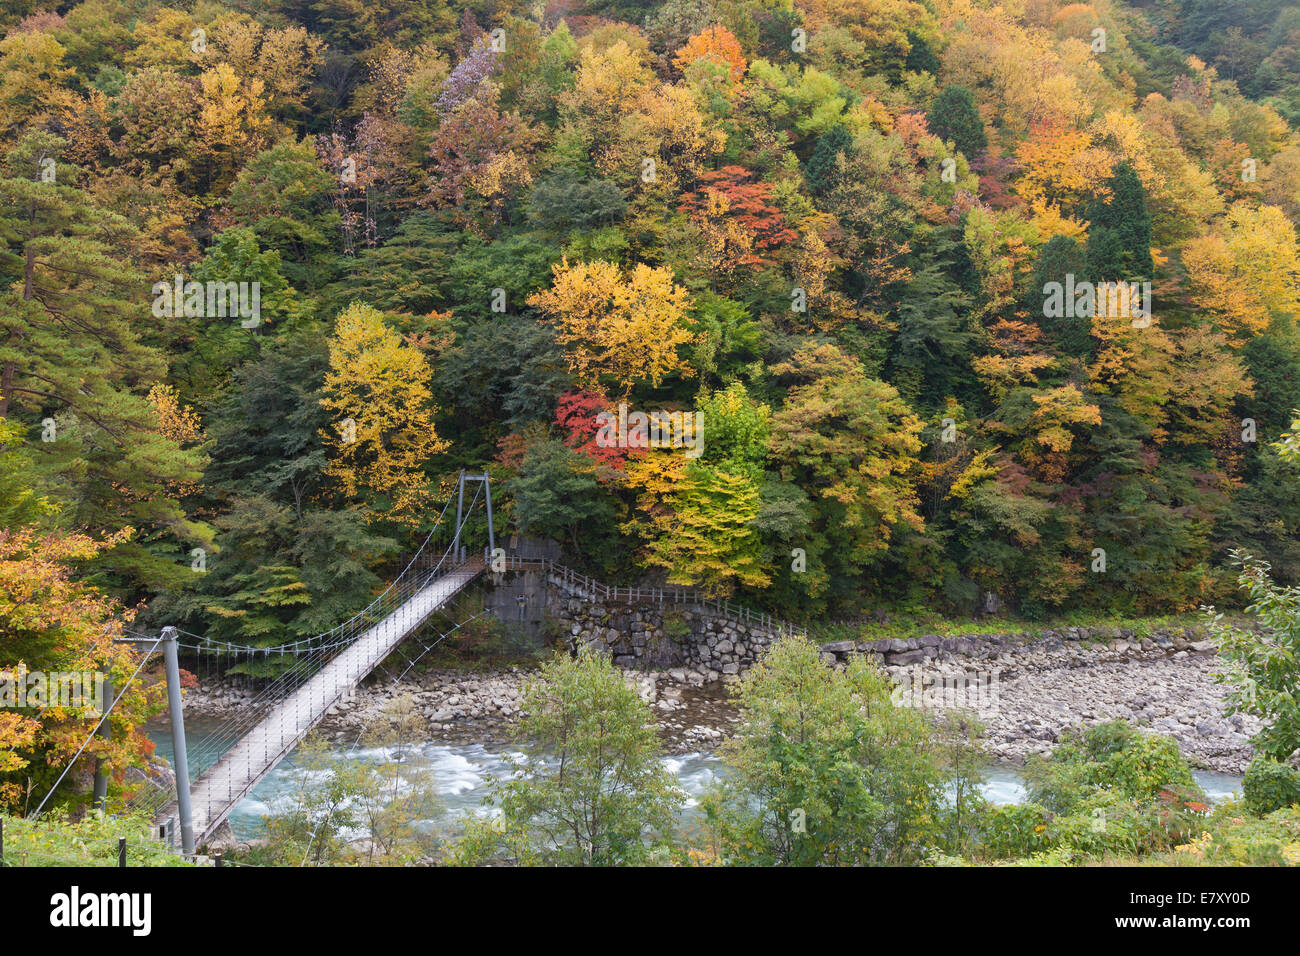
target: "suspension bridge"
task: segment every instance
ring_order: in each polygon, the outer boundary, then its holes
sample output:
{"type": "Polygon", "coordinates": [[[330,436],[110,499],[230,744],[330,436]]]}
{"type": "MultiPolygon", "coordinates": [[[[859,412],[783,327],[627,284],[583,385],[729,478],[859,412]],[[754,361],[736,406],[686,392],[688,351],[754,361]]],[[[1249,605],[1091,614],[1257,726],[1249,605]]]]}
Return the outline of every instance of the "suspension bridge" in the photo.
{"type": "MultiPolygon", "coordinates": [[[[775,630],[803,630],[696,591],[668,588],[623,588],[604,585],[550,561],[522,559],[496,548],[489,477],[462,473],[455,494],[450,497],[424,541],[400,573],[369,606],[327,632],[270,647],[216,640],[167,627],[161,637],[123,639],[149,645],[144,658],[161,647],[166,657],[176,783],[175,792],[146,777],[146,792],[132,804],[155,818],[171,836],[178,821],[183,851],[188,855],[212,839],[234,809],[282,761],[343,698],[417,634],[432,635],[418,638],[422,648],[394,680],[399,682],[429,650],[486,610],[452,615],[458,596],[488,568],[497,572],[539,569],[550,583],[588,600],[688,605],[702,613],[720,615],[775,630]],[[259,692],[240,707],[238,716],[210,734],[186,733],[181,707],[178,656],[182,654],[243,664],[245,671],[265,679],[259,692]],[[481,495],[485,499],[488,544],[481,555],[470,555],[461,538],[481,495]],[[457,503],[454,527],[444,525],[453,499],[457,503]],[[467,507],[465,501],[467,482],[479,485],[467,507]],[[435,541],[450,541],[439,553],[435,541]]],[[[96,778],[96,798],[103,796],[102,780],[96,778]]]]}
{"type": "MultiPolygon", "coordinates": [[[[173,766],[177,775],[175,796],[157,785],[138,805],[161,823],[178,820],[185,854],[209,841],[239,803],[297,746],[339,701],[435,616],[449,608],[461,592],[482,573],[495,547],[489,477],[462,473],[457,488],[418,550],[398,575],[369,606],[327,632],[270,647],[216,641],[165,627],[161,642],[168,657],[169,696],[179,697],[179,681],[172,678],[178,652],[256,663],[269,678],[260,692],[240,709],[240,716],[216,732],[188,741],[177,700],[172,702],[173,766]],[[481,494],[486,498],[488,541],[483,556],[470,555],[461,538],[481,494]],[[455,526],[448,532],[444,522],[453,499],[456,503],[455,526]],[[465,491],[467,482],[479,484],[467,507],[465,491]],[[191,753],[201,772],[190,784],[191,753]],[[435,542],[450,537],[450,542],[439,554],[435,542]]],[[[426,652],[467,621],[463,619],[435,635],[426,652]]]]}

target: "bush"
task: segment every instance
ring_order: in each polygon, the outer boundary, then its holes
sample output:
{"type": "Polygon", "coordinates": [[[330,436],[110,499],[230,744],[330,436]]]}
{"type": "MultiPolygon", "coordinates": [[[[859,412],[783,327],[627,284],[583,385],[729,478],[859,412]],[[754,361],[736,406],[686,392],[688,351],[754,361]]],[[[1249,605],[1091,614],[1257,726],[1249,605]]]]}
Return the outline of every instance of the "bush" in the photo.
{"type": "Polygon", "coordinates": [[[1178,791],[1198,800],[1203,799],[1192,775],[1190,767],[1171,738],[1144,733],[1121,721],[1110,721],[1087,729],[1068,731],[1049,758],[1032,759],[1025,769],[1032,800],[1057,813],[1070,814],[1086,804],[1096,791],[1112,790],[1131,801],[1156,801],[1165,791],[1178,791]]]}
{"type": "MultiPolygon", "coordinates": [[[[778,639],[735,688],[741,718],[734,735],[720,750],[728,772],[703,802],[707,827],[724,862],[735,865],[848,865],[914,863],[943,838],[944,788],[953,775],[939,762],[948,756],[935,750],[935,732],[920,710],[893,705],[888,677],[859,656],[841,671],[826,667],[815,644],[799,636],[778,639]]],[[[968,761],[956,760],[965,777],[968,761]]],[[[948,739],[955,748],[962,745],[955,737],[948,739]]]]}
{"type": "Polygon", "coordinates": [[[1233,560],[1242,566],[1237,582],[1252,600],[1246,610],[1254,619],[1254,627],[1241,628],[1230,625],[1212,608],[1208,608],[1210,637],[1219,644],[1221,657],[1227,662],[1220,681],[1229,685],[1228,712],[1253,714],[1265,723],[1251,741],[1258,754],[1284,761],[1300,748],[1300,704],[1294,692],[1300,677],[1300,590],[1276,584],[1271,578],[1269,563],[1256,560],[1239,549],[1232,552],[1233,560]]]}
{"type": "Polygon", "coordinates": [[[983,816],[981,831],[981,855],[988,859],[1004,859],[1034,854],[1047,850],[1052,842],[1048,831],[1049,811],[1042,806],[1034,803],[990,807],[983,816]]]}
{"type": "Polygon", "coordinates": [[[1300,772],[1286,764],[1270,758],[1261,756],[1256,758],[1249,767],[1243,779],[1243,803],[1248,811],[1257,816],[1264,816],[1277,810],[1300,804],[1300,772]]]}
{"type": "Polygon", "coordinates": [[[1068,847],[1090,857],[1096,857],[1118,853],[1137,853],[1156,848],[1169,849],[1174,841],[1159,842],[1158,835],[1161,831],[1152,813],[1145,812],[1130,800],[1098,800],[1070,815],[1056,818],[1051,825],[1052,843],[1054,847],[1068,847]]]}
{"type": "Polygon", "coordinates": [[[1110,754],[1103,764],[1097,784],[1103,785],[1107,782],[1132,800],[1152,800],[1171,788],[1201,795],[1190,769],[1173,738],[1146,734],[1140,734],[1127,746],[1110,754]]]}
{"type": "Polygon", "coordinates": [[[1241,808],[1230,801],[1213,812],[1198,837],[1176,848],[1176,855],[1210,865],[1265,866],[1300,865],[1300,807],[1277,810],[1263,817],[1240,813],[1241,808]]]}
{"type": "Polygon", "coordinates": [[[649,865],[665,861],[670,850],[674,819],[684,796],[660,760],[653,712],[606,657],[584,647],[575,658],[557,654],[525,688],[520,736],[536,745],[529,756],[508,756],[509,773],[488,781],[492,789],[483,801],[500,812],[485,821],[471,822],[452,859],[460,866],[507,862],[524,865],[569,866],[649,865]]]}
{"type": "Polygon", "coordinates": [[[1073,848],[1092,857],[1115,855],[1138,855],[1167,851],[1201,831],[1209,806],[1200,800],[1173,790],[1162,790],[1156,799],[1135,799],[1125,796],[1118,790],[1096,791],[1076,812],[1052,821],[1053,844],[1073,848]]]}

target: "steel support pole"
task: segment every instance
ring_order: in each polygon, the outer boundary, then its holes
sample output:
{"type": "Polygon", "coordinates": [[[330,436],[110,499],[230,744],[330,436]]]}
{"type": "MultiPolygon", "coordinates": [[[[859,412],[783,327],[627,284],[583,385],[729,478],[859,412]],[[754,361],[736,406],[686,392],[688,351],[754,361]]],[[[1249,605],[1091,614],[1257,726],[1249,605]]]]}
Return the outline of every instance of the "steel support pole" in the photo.
{"type": "Polygon", "coordinates": [[[495,552],[495,545],[491,491],[489,474],[484,472],[482,476],[486,494],[486,507],[488,524],[489,546],[489,556],[494,558],[495,552]]]}
{"type": "MultiPolygon", "coordinates": [[[[108,777],[104,770],[104,761],[100,758],[96,763],[93,784],[92,806],[101,813],[106,809],[108,777]]],[[[115,696],[112,682],[106,677],[103,683],[103,694],[106,708],[104,714],[104,718],[96,734],[106,740],[111,740],[111,728],[107,716],[115,696]]]]}
{"type": "Polygon", "coordinates": [[[460,555],[461,526],[463,511],[465,472],[462,468],[459,474],[457,508],[455,530],[453,546],[453,561],[458,564],[461,560],[460,555]]]}
{"type": "Polygon", "coordinates": [[[177,800],[180,822],[183,854],[193,856],[195,848],[191,806],[191,794],[179,672],[177,643],[178,635],[175,627],[165,627],[162,632],[173,743],[177,800]]]}

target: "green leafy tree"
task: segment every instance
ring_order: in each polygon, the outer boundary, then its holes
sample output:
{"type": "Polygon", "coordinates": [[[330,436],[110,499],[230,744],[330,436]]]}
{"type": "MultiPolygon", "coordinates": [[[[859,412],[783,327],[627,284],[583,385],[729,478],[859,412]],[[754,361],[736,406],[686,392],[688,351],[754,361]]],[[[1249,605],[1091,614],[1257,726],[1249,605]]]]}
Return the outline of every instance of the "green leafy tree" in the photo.
{"type": "Polygon", "coordinates": [[[578,553],[583,553],[585,541],[590,538],[598,540],[602,531],[607,535],[613,532],[614,507],[599,483],[592,460],[558,440],[547,438],[530,442],[517,473],[505,482],[504,491],[513,503],[513,515],[519,529],[527,534],[539,535],[568,543],[578,553]]]}
{"type": "Polygon", "coordinates": [[[1238,628],[1227,623],[1211,608],[1207,609],[1210,636],[1218,642],[1221,656],[1229,663],[1220,679],[1230,687],[1228,713],[1246,713],[1260,717],[1266,724],[1251,741],[1259,755],[1286,762],[1300,747],[1300,705],[1295,692],[1300,683],[1300,588],[1278,586],[1269,577],[1270,565],[1237,550],[1232,556],[1241,569],[1236,581],[1251,601],[1245,610],[1257,620],[1260,630],[1238,628]]]}
{"type": "Polygon", "coordinates": [[[775,373],[792,381],[783,407],[772,415],[770,452],[779,463],[780,478],[805,490],[815,509],[814,535],[828,543],[825,552],[830,569],[809,567],[800,579],[814,596],[825,590],[831,572],[842,574],[845,579],[856,577],[904,526],[919,530],[923,525],[912,475],[920,448],[920,424],[893,386],[868,377],[858,362],[830,344],[799,350],[790,361],[774,367],[775,373]]]}
{"type": "Polygon", "coordinates": [[[286,866],[321,865],[405,865],[430,861],[439,844],[427,824],[443,812],[432,768],[416,744],[422,721],[409,695],[386,702],[378,728],[363,735],[368,758],[333,754],[325,740],[312,736],[297,750],[297,787],[289,792],[286,805],[264,819],[266,843],[252,854],[253,862],[286,866]]]}
{"type": "Polygon", "coordinates": [[[1056,813],[1068,814],[1085,805],[1090,795],[1097,790],[1114,789],[1127,799],[1154,800],[1165,789],[1176,787],[1200,794],[1189,766],[1172,738],[1144,732],[1123,721],[1110,721],[1088,728],[1078,728],[1066,733],[1048,757],[1031,760],[1025,770],[1031,799],[1056,813]]]}
{"type": "MultiPolygon", "coordinates": [[[[300,295],[283,274],[280,252],[263,249],[252,229],[241,227],[222,232],[193,271],[192,280],[202,283],[248,283],[249,292],[257,284],[259,315],[247,319],[229,316],[188,317],[174,312],[172,317],[160,319],[163,341],[175,358],[171,371],[185,401],[206,405],[228,384],[233,370],[257,356],[268,338],[301,325],[308,313],[300,295]],[[244,327],[256,318],[256,326],[244,327]]],[[[171,284],[170,275],[160,280],[171,284]]]]}
{"type": "Polygon", "coordinates": [[[932,753],[930,728],[919,710],[893,705],[889,680],[873,666],[856,657],[844,670],[827,668],[817,647],[804,638],[779,639],[741,681],[736,695],[741,718],[735,735],[720,750],[728,772],[717,790],[705,800],[706,818],[721,862],[745,865],[855,865],[905,862],[917,859],[937,838],[936,823],[941,813],[943,775],[932,753]]]}
{"type": "Polygon", "coordinates": [[[255,156],[240,172],[230,190],[229,205],[241,225],[250,226],[263,246],[280,254],[284,274],[298,288],[313,293],[328,280],[337,262],[335,254],[340,215],[333,205],[333,196],[338,187],[335,177],[323,165],[309,141],[297,142],[291,136],[255,156]]]}
{"type": "Polygon", "coordinates": [[[609,662],[585,647],[574,658],[558,657],[547,663],[525,689],[521,732],[537,749],[529,760],[510,759],[511,777],[499,781],[486,802],[500,809],[500,816],[470,829],[457,857],[460,863],[505,858],[524,865],[608,866],[645,864],[662,858],[682,796],[660,760],[653,717],[646,703],[609,662]]]}
{"type": "Polygon", "coordinates": [[[706,383],[714,381],[729,382],[752,370],[763,349],[764,341],[763,331],[744,304],[709,292],[702,292],[695,296],[688,317],[688,328],[695,336],[695,343],[692,347],[692,365],[706,383]]]}

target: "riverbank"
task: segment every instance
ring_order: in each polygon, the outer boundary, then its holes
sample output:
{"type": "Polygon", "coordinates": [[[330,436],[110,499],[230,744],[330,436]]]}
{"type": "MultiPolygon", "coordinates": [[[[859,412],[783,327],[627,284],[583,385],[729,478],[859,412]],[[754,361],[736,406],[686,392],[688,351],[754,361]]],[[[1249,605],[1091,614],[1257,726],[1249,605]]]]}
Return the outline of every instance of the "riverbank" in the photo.
{"type": "MultiPolygon", "coordinates": [[[[1190,633],[1121,636],[1101,641],[1089,635],[1047,631],[1040,635],[985,635],[925,643],[925,638],[884,648],[866,648],[902,688],[957,688],[957,692],[912,695],[934,709],[961,706],[977,712],[987,728],[984,745],[992,759],[1019,765],[1030,755],[1050,751],[1065,729],[1120,718],[1173,737],[1194,767],[1227,773],[1243,773],[1253,754],[1248,742],[1260,723],[1246,716],[1223,717],[1226,689],[1212,679],[1219,665],[1215,647],[1190,633]]],[[[384,705],[395,697],[410,696],[424,721],[422,740],[445,743],[515,744],[526,669],[508,667],[479,673],[432,670],[394,684],[374,681],[334,707],[318,729],[326,738],[350,744],[383,718],[384,705]]],[[[712,751],[728,735],[737,715],[727,686],[739,678],[698,667],[652,672],[626,672],[655,712],[665,753],[712,751]]],[[[245,703],[248,693],[233,687],[191,690],[186,705],[189,713],[217,718],[233,715],[245,703]]],[[[827,644],[827,662],[838,660],[833,646],[827,644]]]]}

